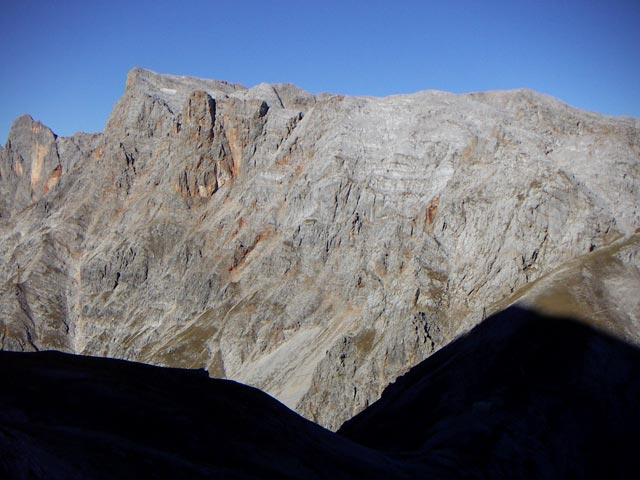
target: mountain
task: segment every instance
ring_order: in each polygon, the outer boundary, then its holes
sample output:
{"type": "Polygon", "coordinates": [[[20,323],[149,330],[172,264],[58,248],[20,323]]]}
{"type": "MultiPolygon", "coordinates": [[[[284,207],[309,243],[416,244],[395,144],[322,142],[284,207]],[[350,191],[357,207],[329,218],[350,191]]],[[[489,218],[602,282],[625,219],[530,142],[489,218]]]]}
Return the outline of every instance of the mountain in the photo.
{"type": "Polygon", "coordinates": [[[261,388],[311,420],[333,429],[378,399],[387,384],[495,312],[517,302],[545,309],[573,305],[572,310],[628,342],[640,342],[640,267],[638,251],[640,160],[640,119],[607,117],[575,109],[549,97],[526,90],[458,95],[433,91],[382,98],[312,95],[291,85],[259,85],[250,89],[225,82],[164,75],[137,68],[129,73],[125,91],[102,134],[57,137],[49,128],[27,116],[16,119],[0,158],[0,349],[22,351],[49,349],[184,368],[204,368],[214,377],[233,379],[261,388]]]}
{"type": "Polygon", "coordinates": [[[441,470],[433,478],[629,478],[640,465],[634,448],[640,416],[634,405],[640,393],[640,384],[637,380],[640,366],[640,352],[637,348],[576,320],[543,316],[524,309],[512,307],[486,320],[466,335],[453,342],[410,371],[385,390],[381,399],[342,426],[338,433],[362,445],[441,470]]]}
{"type": "Polygon", "coordinates": [[[3,380],[0,396],[0,476],[5,479],[45,479],[204,478],[245,479],[268,478],[381,478],[385,475],[393,475],[392,463],[382,454],[359,446],[301,417],[259,390],[230,381],[210,379],[205,371],[169,369],[116,360],[49,352],[21,353],[0,351],[0,368],[3,380]]]}
{"type": "Polygon", "coordinates": [[[631,478],[640,466],[635,446],[640,424],[637,402],[640,391],[640,349],[584,324],[556,317],[547,317],[513,307],[485,321],[414,368],[385,390],[381,399],[350,420],[336,433],[309,422],[259,390],[227,380],[210,379],[204,371],[170,369],[116,360],[49,352],[21,353],[0,351],[0,477],[13,479],[200,478],[250,479],[259,478],[317,479],[502,478],[631,478]]]}

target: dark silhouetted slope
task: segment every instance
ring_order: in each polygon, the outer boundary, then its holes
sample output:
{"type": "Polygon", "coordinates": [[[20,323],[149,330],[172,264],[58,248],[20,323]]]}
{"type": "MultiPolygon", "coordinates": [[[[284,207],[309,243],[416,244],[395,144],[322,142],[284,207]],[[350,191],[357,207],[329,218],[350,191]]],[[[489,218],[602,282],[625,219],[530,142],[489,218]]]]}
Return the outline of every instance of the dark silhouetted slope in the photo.
{"type": "Polygon", "coordinates": [[[309,422],[259,390],[229,381],[210,379],[202,371],[169,369],[114,360],[55,353],[0,353],[0,478],[70,479],[81,478],[291,478],[303,479],[376,478],[634,478],[640,470],[640,457],[636,452],[640,415],[637,405],[640,397],[640,351],[578,322],[541,317],[514,307],[490,319],[429,358],[386,389],[381,399],[344,425],[337,434],[309,422]]]}
{"type": "Polygon", "coordinates": [[[636,451],[640,427],[640,354],[637,349],[578,322],[540,316],[519,308],[511,308],[487,320],[413,369],[386,389],[380,400],[342,426],[338,434],[374,449],[399,454],[408,461],[420,462],[441,469],[439,476],[452,478],[632,478],[639,472],[640,459],[636,451]]]}
{"type": "Polygon", "coordinates": [[[387,477],[396,470],[384,456],[358,446],[304,419],[259,390],[229,381],[209,379],[204,372],[161,368],[115,360],[76,356],[51,352],[25,354],[0,352],[0,478],[30,478],[53,479],[88,478],[354,478],[387,477]]]}

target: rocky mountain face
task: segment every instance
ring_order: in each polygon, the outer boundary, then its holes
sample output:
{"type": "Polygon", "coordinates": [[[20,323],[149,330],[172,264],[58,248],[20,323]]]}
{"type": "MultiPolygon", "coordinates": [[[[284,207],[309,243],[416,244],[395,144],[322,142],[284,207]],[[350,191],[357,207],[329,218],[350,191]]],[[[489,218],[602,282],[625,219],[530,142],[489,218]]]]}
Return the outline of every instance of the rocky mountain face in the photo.
{"type": "Polygon", "coordinates": [[[387,384],[489,315],[515,302],[584,318],[629,341],[640,343],[640,246],[640,119],[606,117],[578,110],[528,90],[461,95],[430,91],[381,99],[310,94],[290,85],[260,85],[250,89],[224,82],[163,75],[134,68],[103,133],[62,138],[27,115],[16,120],[0,157],[0,348],[21,351],[50,349],[188,368],[206,368],[212,376],[233,379],[259,387],[311,419],[333,429],[378,398],[387,384]]]}

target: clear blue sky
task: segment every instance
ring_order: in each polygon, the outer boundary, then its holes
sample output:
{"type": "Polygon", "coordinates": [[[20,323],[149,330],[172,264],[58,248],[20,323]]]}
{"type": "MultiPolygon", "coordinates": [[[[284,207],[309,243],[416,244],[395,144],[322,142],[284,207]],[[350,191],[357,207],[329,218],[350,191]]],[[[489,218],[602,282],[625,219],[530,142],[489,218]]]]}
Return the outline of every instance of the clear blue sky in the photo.
{"type": "Polygon", "coordinates": [[[4,145],[12,120],[27,112],[52,128],[58,135],[70,135],[77,131],[102,131],[114,104],[123,92],[127,72],[136,65],[160,72],[220,79],[252,86],[261,82],[291,82],[309,91],[381,96],[430,89],[463,92],[526,87],[549,94],[578,107],[607,114],[640,116],[640,0],[384,1],[214,1],[48,1],[23,0],[2,2],[0,21],[0,142],[4,145]]]}

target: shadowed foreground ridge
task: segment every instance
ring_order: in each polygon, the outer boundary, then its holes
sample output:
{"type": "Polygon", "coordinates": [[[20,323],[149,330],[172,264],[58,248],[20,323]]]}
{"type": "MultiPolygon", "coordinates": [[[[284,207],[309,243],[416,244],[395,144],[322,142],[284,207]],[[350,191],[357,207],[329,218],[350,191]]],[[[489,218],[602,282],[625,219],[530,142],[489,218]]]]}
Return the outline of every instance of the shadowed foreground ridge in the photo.
{"type": "Polygon", "coordinates": [[[0,395],[0,478],[88,479],[115,478],[238,478],[362,478],[389,475],[394,471],[381,455],[358,446],[304,419],[259,390],[227,380],[209,379],[204,371],[171,369],[111,359],[78,356],[56,352],[26,353],[0,352],[0,373],[3,383],[0,395]],[[368,465],[367,455],[373,455],[373,466],[368,465]]]}
{"type": "Polygon", "coordinates": [[[386,389],[380,400],[342,426],[337,435],[307,421],[259,390],[228,381],[208,379],[203,372],[161,368],[127,362],[55,353],[0,353],[0,478],[417,478],[625,478],[638,471],[637,433],[640,429],[639,394],[640,352],[635,348],[575,321],[543,317],[523,309],[513,308],[491,318],[423,362],[386,389]]]}
{"type": "Polygon", "coordinates": [[[637,404],[640,394],[640,353],[638,349],[576,321],[542,316],[524,309],[514,307],[490,318],[410,371],[385,390],[380,400],[342,426],[338,433],[363,445],[383,451],[403,453],[405,460],[419,462],[442,469],[439,475],[449,478],[474,477],[480,473],[490,478],[623,478],[637,474],[640,464],[636,450],[640,420],[637,404]]]}

